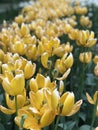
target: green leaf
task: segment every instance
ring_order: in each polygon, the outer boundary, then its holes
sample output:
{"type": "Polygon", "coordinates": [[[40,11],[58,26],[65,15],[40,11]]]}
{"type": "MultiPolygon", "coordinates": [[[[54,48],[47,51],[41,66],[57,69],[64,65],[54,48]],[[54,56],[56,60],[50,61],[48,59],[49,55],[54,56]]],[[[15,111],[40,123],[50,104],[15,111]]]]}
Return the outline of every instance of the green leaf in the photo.
{"type": "MultiPolygon", "coordinates": [[[[81,130],[90,130],[90,127],[92,126],[87,125],[83,125],[78,129],[81,130]]],[[[94,130],[94,128],[91,129],[94,130]]]]}
{"type": "Polygon", "coordinates": [[[83,121],[86,121],[86,114],[82,112],[81,113],[80,111],[79,116],[83,121]]]}
{"type": "Polygon", "coordinates": [[[0,123],[0,130],[5,130],[4,126],[0,123]]]}
{"type": "Polygon", "coordinates": [[[67,129],[65,130],[73,130],[74,125],[75,127],[76,122],[74,121],[69,121],[67,125],[67,129]]]}
{"type": "Polygon", "coordinates": [[[67,127],[65,123],[60,123],[58,126],[64,130],[67,130],[67,127]]]}
{"type": "Polygon", "coordinates": [[[92,86],[97,85],[95,83],[95,79],[93,74],[89,73],[87,75],[86,84],[92,86]]]}

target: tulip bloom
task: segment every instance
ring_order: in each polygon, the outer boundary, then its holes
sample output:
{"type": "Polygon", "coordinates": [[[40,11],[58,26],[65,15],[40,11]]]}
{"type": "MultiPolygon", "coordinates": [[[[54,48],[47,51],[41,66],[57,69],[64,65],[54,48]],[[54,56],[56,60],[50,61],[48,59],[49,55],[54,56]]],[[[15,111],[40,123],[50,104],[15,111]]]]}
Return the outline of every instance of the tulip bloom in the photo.
{"type": "Polygon", "coordinates": [[[98,91],[96,91],[93,97],[93,98],[87,93],[86,92],[87,99],[90,104],[96,105],[96,116],[98,116],[98,91]]]}
{"type": "Polygon", "coordinates": [[[39,90],[35,93],[31,91],[30,94],[30,99],[31,105],[28,110],[24,110],[24,109],[19,110],[19,114],[18,115],[15,119],[16,124],[19,126],[21,126],[20,122],[22,115],[26,114],[26,118],[23,125],[23,128],[30,129],[40,129],[51,124],[53,122],[56,115],[56,109],[58,105],[58,103],[60,96],[59,98],[59,94],[56,89],[52,92],[44,88],[43,90],[43,88],[39,90]]]}
{"type": "Polygon", "coordinates": [[[48,77],[45,77],[42,75],[38,73],[36,77],[37,78],[31,78],[30,81],[30,89],[35,92],[37,92],[38,89],[43,88],[47,88],[51,90],[53,90],[56,86],[55,80],[54,82],[51,82],[50,77],[46,76],[48,77]]]}
{"type": "Polygon", "coordinates": [[[70,116],[74,114],[79,110],[82,103],[82,100],[77,101],[74,105],[74,94],[71,92],[67,92],[63,94],[59,100],[59,102],[57,114],[63,116],[70,116]]]}
{"type": "Polygon", "coordinates": [[[91,62],[92,56],[92,52],[83,52],[85,53],[80,53],[79,58],[80,61],[86,63],[87,64],[91,62]]]}
{"type": "Polygon", "coordinates": [[[87,29],[86,31],[82,30],[84,31],[79,31],[77,38],[79,39],[76,40],[78,45],[86,47],[90,47],[96,44],[97,40],[97,39],[94,38],[94,32],[93,31],[89,32],[87,29]]]}
{"type": "MultiPolygon", "coordinates": [[[[6,103],[8,107],[9,108],[3,107],[5,106],[0,105],[0,109],[3,113],[8,114],[12,114],[16,112],[15,99],[15,97],[12,98],[14,99],[10,99],[10,95],[6,93],[5,95],[6,97],[6,103]]],[[[23,107],[26,102],[26,91],[23,91],[23,93],[18,95],[17,96],[17,105],[19,109],[23,107]]]]}
{"type": "Polygon", "coordinates": [[[2,85],[6,93],[7,93],[12,96],[18,95],[22,93],[24,89],[25,85],[25,81],[23,73],[17,74],[15,76],[10,72],[5,72],[7,73],[7,77],[3,77],[2,79],[3,79],[2,85]]]}

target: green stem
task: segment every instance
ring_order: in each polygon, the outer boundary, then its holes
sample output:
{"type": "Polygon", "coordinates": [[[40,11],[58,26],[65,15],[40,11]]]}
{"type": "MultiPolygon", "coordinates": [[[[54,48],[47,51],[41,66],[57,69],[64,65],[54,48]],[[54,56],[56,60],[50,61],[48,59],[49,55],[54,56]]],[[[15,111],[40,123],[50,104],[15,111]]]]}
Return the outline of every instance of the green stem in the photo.
{"type": "Polygon", "coordinates": [[[16,117],[18,114],[18,109],[17,98],[17,94],[15,97],[15,103],[16,113],[16,117]]]}
{"type": "Polygon", "coordinates": [[[97,107],[98,101],[98,93],[97,96],[96,103],[95,103],[93,112],[91,125],[90,130],[93,130],[93,128],[92,128],[94,124],[96,116],[97,107]]]}
{"type": "MultiPolygon", "coordinates": [[[[17,98],[17,94],[15,97],[15,104],[16,112],[16,116],[18,116],[18,109],[17,98]]],[[[19,130],[19,128],[16,124],[15,126],[15,130],[19,130]]]]}
{"type": "Polygon", "coordinates": [[[81,80],[82,83],[80,89],[81,96],[82,96],[85,86],[85,72],[86,66],[84,62],[83,64],[83,68],[81,80]]]}
{"type": "Polygon", "coordinates": [[[57,130],[58,129],[58,125],[60,118],[60,116],[58,116],[56,122],[55,129],[53,130],[57,130]]]}

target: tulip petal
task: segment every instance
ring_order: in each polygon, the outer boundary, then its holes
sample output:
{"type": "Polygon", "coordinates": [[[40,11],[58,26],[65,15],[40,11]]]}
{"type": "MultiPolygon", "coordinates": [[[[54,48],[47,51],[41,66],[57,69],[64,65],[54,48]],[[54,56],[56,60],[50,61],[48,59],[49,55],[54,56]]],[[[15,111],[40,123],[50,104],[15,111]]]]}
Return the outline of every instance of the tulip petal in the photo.
{"type": "Polygon", "coordinates": [[[78,112],[81,106],[82,102],[82,100],[79,100],[79,101],[75,103],[72,110],[67,116],[69,116],[73,115],[77,112],[78,112]]]}
{"type": "Polygon", "coordinates": [[[41,128],[45,127],[46,126],[47,126],[52,123],[55,117],[55,113],[53,111],[49,110],[45,111],[40,121],[41,128]]]}
{"type": "Polygon", "coordinates": [[[12,95],[14,96],[22,93],[24,89],[25,83],[24,77],[23,74],[19,74],[15,76],[16,77],[12,79],[11,84],[11,91],[14,93],[12,95]]]}
{"type": "Polygon", "coordinates": [[[6,108],[1,105],[0,106],[0,111],[1,111],[6,114],[11,114],[15,113],[15,112],[14,108],[13,110],[9,109],[6,108]]]}
{"type": "Polygon", "coordinates": [[[39,74],[37,74],[36,79],[37,83],[39,88],[41,88],[45,87],[45,77],[43,75],[39,74]]]}
{"type": "Polygon", "coordinates": [[[94,101],[88,93],[86,93],[87,99],[89,103],[94,104],[95,104],[94,101]]]}
{"type": "Polygon", "coordinates": [[[43,67],[48,68],[48,62],[49,54],[46,52],[44,52],[41,56],[41,62],[43,66],[43,67]]]}
{"type": "Polygon", "coordinates": [[[62,77],[55,78],[58,80],[63,80],[67,78],[71,70],[71,68],[69,68],[63,75],[62,77]]]}

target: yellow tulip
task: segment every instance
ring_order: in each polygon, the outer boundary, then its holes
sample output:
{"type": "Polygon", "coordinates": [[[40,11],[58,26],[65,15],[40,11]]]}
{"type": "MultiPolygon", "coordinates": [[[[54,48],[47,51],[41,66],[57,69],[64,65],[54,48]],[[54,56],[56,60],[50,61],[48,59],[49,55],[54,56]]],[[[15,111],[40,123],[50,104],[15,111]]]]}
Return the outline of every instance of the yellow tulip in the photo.
{"type": "Polygon", "coordinates": [[[44,67],[48,69],[49,67],[48,63],[49,55],[47,52],[44,52],[41,56],[41,62],[43,66],[44,67]]]}
{"type": "Polygon", "coordinates": [[[31,45],[33,44],[28,44],[28,47],[27,45],[25,54],[29,60],[30,59],[36,60],[37,58],[37,49],[36,44],[31,45]]]}
{"type": "Polygon", "coordinates": [[[19,16],[15,17],[15,22],[18,22],[16,23],[21,24],[23,21],[24,20],[23,15],[17,15],[19,16]]]}
{"type": "Polygon", "coordinates": [[[23,109],[20,109],[18,113],[18,116],[15,117],[15,122],[21,129],[21,127],[26,129],[30,129],[30,130],[32,129],[35,130],[33,129],[40,130],[40,128],[38,124],[38,120],[34,117],[33,116],[31,112],[30,114],[30,112],[23,109]],[[21,124],[21,120],[23,115],[27,116],[26,117],[23,124],[21,124]],[[21,126],[22,125],[24,126],[21,126]]]}
{"type": "Polygon", "coordinates": [[[94,68],[94,72],[95,76],[98,76],[98,62],[94,68]]]}
{"type": "Polygon", "coordinates": [[[22,40],[20,41],[15,41],[14,46],[14,51],[19,54],[22,55],[26,54],[25,53],[25,45],[23,41],[22,40]]]}
{"type": "Polygon", "coordinates": [[[5,55],[3,51],[3,50],[0,49],[0,61],[4,61],[4,57],[5,55]]]}
{"type": "Polygon", "coordinates": [[[21,30],[20,31],[22,36],[25,36],[29,34],[29,30],[28,26],[24,23],[22,23],[21,28],[21,30]]]}
{"type": "Polygon", "coordinates": [[[63,65],[64,65],[66,69],[72,67],[74,61],[72,53],[71,52],[68,56],[67,52],[66,54],[64,54],[61,60],[63,65]]]}
{"type": "Polygon", "coordinates": [[[55,79],[59,80],[63,80],[67,78],[71,70],[70,68],[67,70],[66,70],[62,77],[58,77],[55,79]]]}
{"type": "Polygon", "coordinates": [[[38,83],[37,85],[36,79],[32,78],[30,80],[30,90],[34,92],[37,92],[38,88],[38,83]]]}
{"type": "MultiPolygon", "coordinates": [[[[24,89],[25,85],[24,75],[21,73],[19,74],[14,75],[16,76],[10,76],[10,80],[9,77],[3,77],[3,81],[2,84],[5,91],[7,93],[10,95],[14,96],[22,93],[24,89]]],[[[12,75],[11,73],[10,75],[12,75]]]]}
{"type": "Polygon", "coordinates": [[[93,59],[93,61],[96,65],[98,62],[98,55],[95,55],[93,59]]]}
{"type": "Polygon", "coordinates": [[[51,90],[53,90],[56,86],[55,80],[54,82],[51,82],[50,77],[46,76],[48,77],[45,77],[42,75],[38,73],[35,79],[33,77],[30,81],[30,89],[35,92],[39,89],[42,88],[47,88],[51,90]]]}
{"type": "Polygon", "coordinates": [[[83,52],[85,53],[80,53],[79,58],[80,61],[87,64],[91,62],[92,56],[92,52],[83,52]]]}
{"type": "Polygon", "coordinates": [[[98,127],[96,127],[95,130],[98,130],[98,127]]]}
{"type": "Polygon", "coordinates": [[[89,17],[87,17],[83,15],[80,17],[80,24],[85,27],[88,26],[86,27],[91,27],[92,26],[92,22],[90,21],[89,17]]]}
{"type": "Polygon", "coordinates": [[[64,89],[64,83],[61,79],[60,81],[59,86],[59,91],[60,95],[63,93],[64,89]]]}
{"type": "Polygon", "coordinates": [[[25,64],[24,72],[24,76],[26,79],[30,78],[34,75],[36,68],[36,64],[34,62],[32,65],[31,61],[28,61],[26,65],[25,64]]]}
{"type": "Polygon", "coordinates": [[[98,116],[98,91],[96,91],[93,97],[93,98],[87,93],[86,92],[87,99],[90,104],[96,105],[96,116],[98,116]]]}
{"type": "Polygon", "coordinates": [[[90,47],[96,44],[97,40],[98,39],[94,38],[94,32],[93,31],[89,32],[87,29],[86,31],[82,30],[84,31],[79,31],[76,42],[77,42],[78,45],[86,47],[90,47]]]}
{"type": "Polygon", "coordinates": [[[40,120],[40,122],[41,128],[42,128],[49,125],[54,121],[55,115],[54,111],[53,111],[49,109],[50,110],[46,110],[42,116],[40,120]]]}
{"type": "MultiPolygon", "coordinates": [[[[12,114],[16,112],[15,99],[15,97],[11,97],[14,99],[10,99],[10,95],[6,93],[5,95],[6,97],[6,103],[8,107],[9,108],[3,107],[5,106],[0,105],[0,109],[3,113],[8,114],[12,114]]],[[[17,96],[17,104],[19,110],[21,108],[25,105],[26,101],[26,91],[24,90],[22,94],[18,95],[17,96]]]]}
{"type": "Polygon", "coordinates": [[[82,103],[82,100],[80,100],[74,104],[74,94],[71,92],[67,92],[65,93],[61,96],[61,97],[59,101],[59,104],[57,114],[59,115],[66,116],[70,116],[74,114],[79,110],[82,103]]]}

